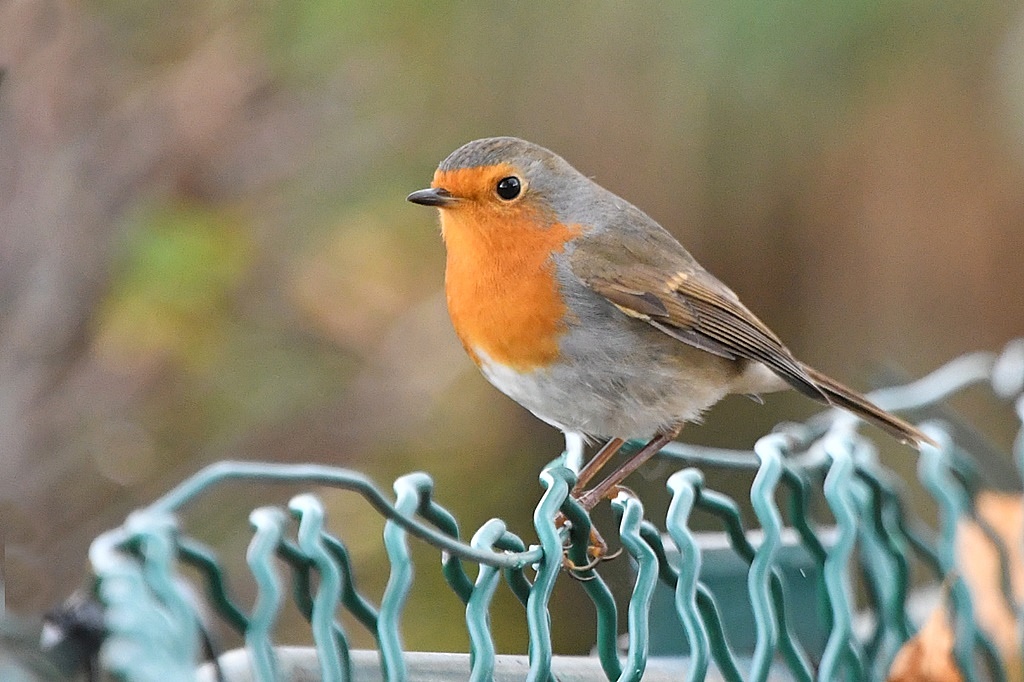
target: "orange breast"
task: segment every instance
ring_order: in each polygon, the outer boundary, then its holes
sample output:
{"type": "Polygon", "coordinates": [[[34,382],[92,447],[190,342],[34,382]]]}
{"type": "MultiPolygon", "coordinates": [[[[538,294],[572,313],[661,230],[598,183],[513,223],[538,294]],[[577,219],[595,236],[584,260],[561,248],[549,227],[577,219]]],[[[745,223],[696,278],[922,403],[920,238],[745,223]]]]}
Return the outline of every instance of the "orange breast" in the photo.
{"type": "Polygon", "coordinates": [[[527,371],[548,365],[558,357],[558,338],[565,330],[567,309],[559,294],[551,254],[563,252],[566,243],[580,232],[578,227],[559,224],[542,227],[534,225],[527,214],[492,214],[484,208],[468,207],[442,212],[442,227],[447,249],[446,290],[449,313],[456,331],[468,353],[479,364],[478,351],[482,351],[492,360],[522,371],[527,371]]]}

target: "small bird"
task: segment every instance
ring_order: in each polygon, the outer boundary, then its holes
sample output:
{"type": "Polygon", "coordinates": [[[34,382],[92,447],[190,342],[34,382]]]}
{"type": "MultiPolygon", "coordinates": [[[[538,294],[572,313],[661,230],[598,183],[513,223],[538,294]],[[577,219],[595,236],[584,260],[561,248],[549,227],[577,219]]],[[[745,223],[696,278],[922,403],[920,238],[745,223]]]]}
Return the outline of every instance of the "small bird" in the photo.
{"type": "Polygon", "coordinates": [[[704,269],[673,236],[638,208],[592,181],[550,150],[511,136],[472,140],[449,155],[436,169],[430,188],[410,193],[407,201],[439,209],[441,230],[447,253],[445,283],[449,316],[464,348],[492,384],[541,419],[565,432],[609,440],[581,472],[573,494],[587,510],[616,490],[623,479],[678,435],[681,428],[730,393],[755,395],[791,387],[817,401],[847,410],[907,443],[933,442],[925,434],[847,387],[797,360],[776,335],[741,303],[735,293],[704,269]],[[583,488],[628,439],[646,439],[647,444],[593,489],[583,488]]]}

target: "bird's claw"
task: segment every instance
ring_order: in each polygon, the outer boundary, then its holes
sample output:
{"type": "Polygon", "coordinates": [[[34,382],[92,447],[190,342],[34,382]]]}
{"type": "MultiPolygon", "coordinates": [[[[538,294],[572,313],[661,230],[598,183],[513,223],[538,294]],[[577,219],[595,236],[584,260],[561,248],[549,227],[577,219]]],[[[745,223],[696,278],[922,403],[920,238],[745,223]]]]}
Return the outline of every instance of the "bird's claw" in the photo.
{"type": "MultiPolygon", "coordinates": [[[[622,554],[624,549],[620,548],[614,552],[609,552],[607,544],[596,528],[591,527],[587,555],[589,559],[586,563],[578,564],[568,557],[571,543],[563,548],[562,566],[573,578],[583,582],[591,580],[596,576],[585,574],[599,566],[601,563],[613,560],[622,554]]],[[[620,492],[635,497],[635,493],[621,484],[617,484],[602,494],[605,499],[614,499],[620,492]]],[[[562,527],[569,521],[564,513],[560,512],[556,515],[554,522],[557,529],[562,527]]],[[[574,491],[573,496],[576,500],[582,502],[588,495],[593,495],[595,490],[574,491]]],[[[593,505],[584,507],[589,510],[593,505]]]]}
{"type": "Polygon", "coordinates": [[[593,579],[594,575],[584,575],[604,562],[612,560],[622,554],[622,547],[614,552],[609,552],[607,543],[595,528],[591,528],[587,553],[589,560],[583,564],[578,564],[569,558],[569,546],[563,548],[562,567],[574,578],[581,581],[588,581],[593,579]]]}
{"type": "Polygon", "coordinates": [[[623,551],[621,547],[613,553],[596,555],[592,559],[582,566],[573,563],[567,554],[563,554],[562,563],[563,567],[570,576],[578,581],[585,582],[592,580],[597,576],[593,575],[584,575],[589,571],[591,571],[602,563],[613,560],[622,554],[623,551]]]}

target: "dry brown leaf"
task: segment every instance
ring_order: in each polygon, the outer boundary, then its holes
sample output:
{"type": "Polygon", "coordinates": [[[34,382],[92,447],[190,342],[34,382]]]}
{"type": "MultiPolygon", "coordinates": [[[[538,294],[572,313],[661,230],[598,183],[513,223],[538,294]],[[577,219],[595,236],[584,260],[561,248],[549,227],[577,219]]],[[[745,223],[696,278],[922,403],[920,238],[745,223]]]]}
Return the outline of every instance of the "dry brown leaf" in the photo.
{"type": "MultiPolygon", "coordinates": [[[[1000,653],[1010,681],[1024,681],[1016,615],[1008,606],[1002,595],[999,556],[993,543],[976,522],[964,519],[959,525],[956,539],[958,568],[971,593],[976,620],[983,631],[989,635],[1000,653]]],[[[952,657],[954,638],[945,604],[939,606],[919,632],[904,645],[893,661],[888,679],[892,682],[915,680],[942,682],[958,682],[963,679],[952,657]]],[[[1019,604],[1024,596],[1024,507],[1020,496],[985,491],[976,498],[977,513],[1003,542],[1007,549],[1010,568],[1010,581],[1015,600],[1019,604]]]]}
{"type": "Polygon", "coordinates": [[[953,637],[944,609],[937,609],[914,637],[907,641],[894,658],[888,678],[889,682],[959,682],[962,678],[952,656],[953,637]]]}

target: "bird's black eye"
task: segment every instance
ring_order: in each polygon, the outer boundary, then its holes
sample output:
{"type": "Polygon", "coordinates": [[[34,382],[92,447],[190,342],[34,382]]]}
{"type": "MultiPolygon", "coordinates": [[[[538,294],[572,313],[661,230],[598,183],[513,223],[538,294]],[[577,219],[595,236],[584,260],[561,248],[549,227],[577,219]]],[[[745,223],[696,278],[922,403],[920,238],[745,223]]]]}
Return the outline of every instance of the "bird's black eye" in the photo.
{"type": "Polygon", "coordinates": [[[497,183],[496,190],[497,194],[503,199],[507,201],[515,199],[521,193],[521,181],[516,176],[510,176],[502,179],[497,183]]]}

